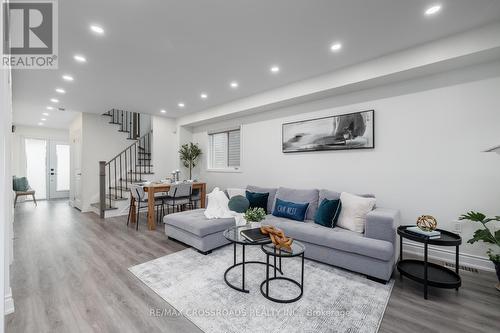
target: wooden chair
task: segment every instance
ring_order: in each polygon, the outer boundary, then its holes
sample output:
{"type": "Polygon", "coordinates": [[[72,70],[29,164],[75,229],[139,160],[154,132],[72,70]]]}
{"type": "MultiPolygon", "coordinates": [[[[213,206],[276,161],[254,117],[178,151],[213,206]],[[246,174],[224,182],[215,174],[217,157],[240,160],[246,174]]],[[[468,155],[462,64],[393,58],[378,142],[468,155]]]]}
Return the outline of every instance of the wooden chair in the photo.
{"type": "Polygon", "coordinates": [[[37,204],[35,196],[35,190],[28,188],[28,190],[24,191],[15,191],[16,196],[15,194],[14,207],[15,207],[17,203],[18,197],[23,196],[32,196],[35,206],[37,206],[37,204]]]}

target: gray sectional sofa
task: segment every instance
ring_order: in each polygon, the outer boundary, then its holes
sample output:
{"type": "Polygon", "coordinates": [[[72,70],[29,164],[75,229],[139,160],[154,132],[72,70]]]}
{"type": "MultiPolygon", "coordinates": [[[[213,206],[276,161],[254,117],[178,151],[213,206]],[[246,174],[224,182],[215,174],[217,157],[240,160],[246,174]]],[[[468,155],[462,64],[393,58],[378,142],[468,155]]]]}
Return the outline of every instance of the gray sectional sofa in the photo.
{"type": "MultiPolygon", "coordinates": [[[[313,219],[319,204],[324,198],[339,199],[340,193],[327,190],[307,190],[284,188],[265,188],[248,185],[247,190],[254,192],[269,193],[268,204],[268,215],[262,223],[275,226],[283,230],[286,235],[302,242],[306,245],[305,257],[311,259],[364,274],[375,280],[388,281],[391,276],[397,259],[398,247],[396,240],[396,229],[399,224],[399,211],[391,209],[376,208],[367,215],[365,230],[363,234],[338,227],[328,228],[314,223],[313,219]],[[309,203],[305,222],[299,222],[271,215],[276,198],[297,203],[309,203]]],[[[206,254],[211,250],[229,243],[222,234],[225,229],[235,224],[234,218],[209,220],[205,217],[202,209],[190,211],[177,213],[165,216],[164,221],[166,235],[187,244],[206,254]]]]}

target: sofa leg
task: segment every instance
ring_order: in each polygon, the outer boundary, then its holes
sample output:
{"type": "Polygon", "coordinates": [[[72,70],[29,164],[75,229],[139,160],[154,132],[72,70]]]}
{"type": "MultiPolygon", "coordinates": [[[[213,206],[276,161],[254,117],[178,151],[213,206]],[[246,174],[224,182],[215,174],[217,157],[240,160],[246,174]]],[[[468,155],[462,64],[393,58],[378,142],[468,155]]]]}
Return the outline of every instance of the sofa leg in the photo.
{"type": "Polygon", "coordinates": [[[200,254],[207,255],[213,252],[211,251],[213,250],[210,250],[205,252],[198,250],[196,251],[200,253],[200,254]]]}
{"type": "Polygon", "coordinates": [[[374,281],[385,285],[388,282],[385,280],[381,279],[370,276],[366,276],[367,278],[368,279],[372,281],[374,281]]]}

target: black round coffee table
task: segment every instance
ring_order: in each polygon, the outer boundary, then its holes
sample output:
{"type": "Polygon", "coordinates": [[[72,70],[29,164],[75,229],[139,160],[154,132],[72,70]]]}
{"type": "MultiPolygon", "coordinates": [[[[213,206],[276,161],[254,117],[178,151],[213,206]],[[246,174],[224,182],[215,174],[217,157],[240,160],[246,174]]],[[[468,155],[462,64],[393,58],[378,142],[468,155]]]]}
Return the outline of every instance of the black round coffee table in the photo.
{"type": "Polygon", "coordinates": [[[416,235],[407,231],[407,227],[414,227],[414,225],[399,226],[397,232],[400,236],[400,259],[397,265],[397,268],[401,275],[411,279],[424,285],[424,298],[427,299],[427,292],[428,286],[443,288],[458,289],[461,285],[461,278],[459,275],[459,247],[462,241],[460,236],[454,233],[440,229],[435,229],[441,232],[440,238],[432,238],[416,235]],[[428,263],[428,245],[447,246],[456,246],[455,257],[455,272],[445,267],[432,263],[428,263]],[[409,259],[403,260],[403,238],[424,244],[424,260],[415,260],[409,259]]]}
{"type": "Polygon", "coordinates": [[[272,301],[280,303],[291,303],[300,299],[303,295],[304,275],[304,258],[305,246],[301,243],[297,241],[294,241],[290,250],[282,250],[275,247],[274,244],[268,244],[260,246],[262,250],[266,255],[266,279],[261,284],[260,289],[263,296],[272,301]],[[274,280],[282,280],[290,282],[300,288],[300,292],[298,296],[288,299],[281,299],[269,296],[269,282],[274,280]],[[288,277],[282,276],[277,276],[277,270],[282,274],[282,258],[288,258],[297,257],[301,255],[301,278],[300,282],[288,277]],[[270,277],[269,274],[269,267],[274,267],[274,276],[270,277]],[[274,259],[274,265],[269,264],[271,255],[274,259]],[[279,270],[276,262],[278,257],[279,261],[279,270]]]}
{"type": "MultiPolygon", "coordinates": [[[[233,256],[234,260],[232,265],[225,270],[224,277],[225,283],[229,286],[234,289],[242,292],[249,293],[249,290],[245,289],[245,266],[248,264],[261,264],[266,265],[266,262],[256,261],[246,261],[245,250],[246,246],[264,245],[271,243],[270,237],[263,240],[254,242],[249,240],[241,235],[241,231],[248,229],[256,228],[254,227],[248,226],[238,226],[232,227],[228,229],[223,232],[223,236],[227,239],[233,243],[233,256]],[[236,286],[231,283],[227,280],[227,274],[233,269],[240,266],[242,267],[242,278],[241,287],[236,286]],[[242,261],[238,263],[237,260],[237,246],[238,244],[242,246],[242,261]]],[[[267,264],[269,269],[269,266],[274,267],[268,263],[267,264]]],[[[281,268],[277,270],[281,273],[281,268]]]]}

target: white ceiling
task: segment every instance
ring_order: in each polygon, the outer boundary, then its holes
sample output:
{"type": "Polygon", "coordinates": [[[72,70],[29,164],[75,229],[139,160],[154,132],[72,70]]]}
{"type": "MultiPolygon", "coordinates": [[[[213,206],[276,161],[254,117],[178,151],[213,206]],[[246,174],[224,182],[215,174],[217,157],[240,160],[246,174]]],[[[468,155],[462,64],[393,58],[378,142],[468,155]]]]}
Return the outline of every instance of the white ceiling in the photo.
{"type": "Polygon", "coordinates": [[[166,116],[178,117],[341,68],[483,25],[500,18],[500,0],[435,0],[443,5],[442,12],[432,17],[426,17],[422,12],[436,1],[427,0],[176,0],[139,1],[135,0],[59,0],[59,70],[18,70],[13,72],[14,96],[14,120],[16,124],[37,125],[51,97],[58,98],[67,111],[51,111],[46,127],[67,127],[73,116],[70,111],[101,113],[111,108],[115,108],[159,115],[162,108],[167,110],[166,116]],[[90,24],[100,24],[105,30],[104,36],[98,36],[88,30],[90,24]],[[332,53],[328,47],[338,40],[344,45],[340,52],[332,53]],[[77,53],[85,55],[87,63],[76,63],[72,57],[77,53]],[[280,74],[271,74],[268,68],[276,63],[281,69],[280,74]],[[67,73],[75,77],[74,82],[65,82],[60,77],[67,73]],[[231,80],[237,80],[240,86],[236,91],[228,86],[231,80]],[[68,92],[61,96],[53,90],[57,87],[63,88],[68,92]],[[205,91],[209,97],[204,101],[198,96],[205,91]],[[176,104],[182,101],[187,105],[182,111],[176,104]]]}

